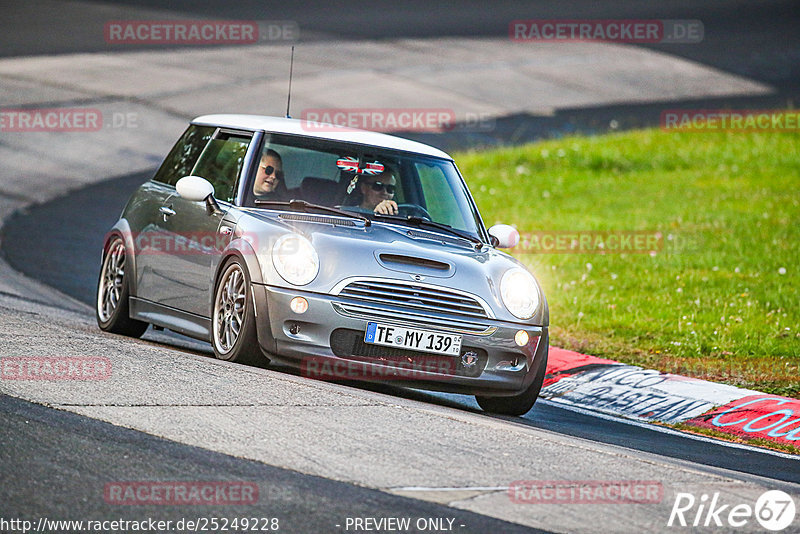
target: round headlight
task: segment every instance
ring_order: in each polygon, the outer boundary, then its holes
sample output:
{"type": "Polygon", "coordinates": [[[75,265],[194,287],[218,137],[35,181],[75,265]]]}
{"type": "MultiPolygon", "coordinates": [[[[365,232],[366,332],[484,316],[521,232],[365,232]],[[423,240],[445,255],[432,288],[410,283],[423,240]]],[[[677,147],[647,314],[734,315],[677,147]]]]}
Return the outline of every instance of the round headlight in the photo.
{"type": "Polygon", "coordinates": [[[305,285],[314,280],[319,270],[319,259],[316,251],[311,243],[305,238],[297,234],[287,234],[282,236],[277,240],[272,249],[272,261],[279,275],[288,282],[294,285],[305,285]]]}
{"type": "Polygon", "coordinates": [[[528,319],[532,317],[536,311],[539,305],[539,293],[537,284],[533,276],[527,271],[521,268],[512,268],[505,273],[501,279],[500,288],[502,299],[507,309],[516,317],[520,319],[528,319]]]}

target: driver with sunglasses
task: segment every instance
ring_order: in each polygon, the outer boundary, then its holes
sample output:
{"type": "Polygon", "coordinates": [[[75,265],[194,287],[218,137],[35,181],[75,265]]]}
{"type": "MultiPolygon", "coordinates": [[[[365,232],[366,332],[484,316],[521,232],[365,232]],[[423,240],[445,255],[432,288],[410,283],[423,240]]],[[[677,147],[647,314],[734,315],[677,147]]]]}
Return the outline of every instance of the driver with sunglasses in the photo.
{"type": "Polygon", "coordinates": [[[359,181],[360,190],[363,196],[363,200],[360,206],[362,209],[371,211],[377,214],[390,215],[396,215],[398,212],[398,204],[393,200],[396,189],[396,179],[390,170],[387,167],[382,173],[374,176],[363,176],[359,181]]]}
{"type": "Polygon", "coordinates": [[[285,200],[282,190],[284,188],[279,188],[279,183],[284,179],[281,156],[275,151],[271,149],[267,149],[263,154],[258,169],[257,174],[253,188],[253,193],[257,199],[276,200],[285,200]]]}

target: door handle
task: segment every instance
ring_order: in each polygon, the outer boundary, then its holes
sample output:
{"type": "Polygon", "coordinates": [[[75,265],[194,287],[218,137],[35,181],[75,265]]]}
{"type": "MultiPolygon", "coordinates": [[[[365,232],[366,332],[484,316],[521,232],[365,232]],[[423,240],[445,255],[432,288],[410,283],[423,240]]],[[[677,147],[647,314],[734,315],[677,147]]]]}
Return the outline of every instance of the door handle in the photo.
{"type": "Polygon", "coordinates": [[[163,206],[159,208],[159,211],[165,218],[169,216],[175,215],[176,213],[171,207],[163,206]]]}

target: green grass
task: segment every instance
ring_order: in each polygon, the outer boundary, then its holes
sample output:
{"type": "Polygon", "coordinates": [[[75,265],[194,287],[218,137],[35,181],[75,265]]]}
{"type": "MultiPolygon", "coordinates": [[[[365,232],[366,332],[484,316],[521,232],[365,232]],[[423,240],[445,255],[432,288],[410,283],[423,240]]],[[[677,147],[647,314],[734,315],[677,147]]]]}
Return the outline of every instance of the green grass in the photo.
{"type": "Polygon", "coordinates": [[[794,397],[800,394],[800,133],[682,133],[645,130],[587,138],[575,137],[489,151],[458,154],[456,158],[488,226],[500,221],[515,225],[522,233],[558,231],[661,231],[666,246],[655,254],[547,254],[511,251],[534,272],[545,290],[551,310],[551,341],[553,345],[634,364],[794,397]]]}

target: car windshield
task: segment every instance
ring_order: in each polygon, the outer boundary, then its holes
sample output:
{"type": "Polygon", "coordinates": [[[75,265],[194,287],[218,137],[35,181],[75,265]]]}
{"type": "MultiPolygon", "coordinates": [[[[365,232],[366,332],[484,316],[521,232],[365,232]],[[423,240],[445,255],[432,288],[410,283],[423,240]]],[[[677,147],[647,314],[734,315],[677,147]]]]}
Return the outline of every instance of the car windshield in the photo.
{"type": "Polygon", "coordinates": [[[255,174],[249,178],[245,187],[244,206],[266,209],[293,209],[284,201],[301,200],[309,204],[336,208],[366,217],[385,224],[406,224],[436,232],[436,225],[419,224],[420,219],[446,225],[464,234],[476,237],[482,236],[480,220],[461,178],[451,160],[354,144],[309,138],[272,134],[265,137],[255,174]],[[397,204],[398,211],[395,217],[383,217],[374,215],[375,206],[384,199],[397,204]]]}

